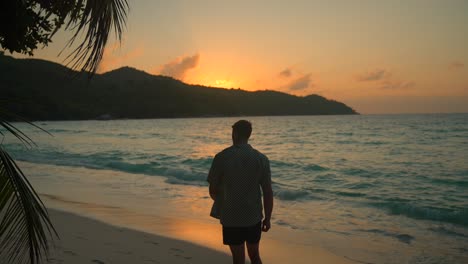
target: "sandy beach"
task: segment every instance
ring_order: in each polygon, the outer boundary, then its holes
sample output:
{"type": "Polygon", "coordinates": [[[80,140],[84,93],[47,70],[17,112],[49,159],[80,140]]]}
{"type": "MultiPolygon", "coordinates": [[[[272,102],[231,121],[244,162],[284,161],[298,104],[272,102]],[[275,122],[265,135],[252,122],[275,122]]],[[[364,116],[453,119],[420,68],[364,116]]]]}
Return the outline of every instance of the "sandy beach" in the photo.
{"type": "MultiPolygon", "coordinates": [[[[155,234],[138,231],[123,227],[112,225],[101,221],[54,209],[49,209],[50,216],[61,238],[55,240],[47,263],[96,263],[100,264],[107,263],[185,263],[230,263],[231,260],[224,247],[219,242],[219,251],[198,245],[187,241],[179,240],[155,234]]],[[[345,259],[331,254],[319,248],[312,247],[307,250],[313,256],[313,260],[304,255],[300,248],[296,248],[301,257],[297,259],[291,259],[286,263],[327,263],[332,264],[353,263],[345,259]]],[[[285,260],[286,256],[281,257],[278,252],[274,253],[270,251],[276,246],[274,241],[265,241],[265,246],[263,252],[266,264],[273,257],[285,260]]]]}
{"type": "Polygon", "coordinates": [[[47,263],[117,263],[190,263],[228,263],[230,258],[226,254],[187,242],[147,233],[137,231],[126,228],[110,225],[100,221],[57,210],[49,210],[51,218],[60,236],[60,240],[55,240],[55,248],[51,248],[51,255],[47,263]]]}

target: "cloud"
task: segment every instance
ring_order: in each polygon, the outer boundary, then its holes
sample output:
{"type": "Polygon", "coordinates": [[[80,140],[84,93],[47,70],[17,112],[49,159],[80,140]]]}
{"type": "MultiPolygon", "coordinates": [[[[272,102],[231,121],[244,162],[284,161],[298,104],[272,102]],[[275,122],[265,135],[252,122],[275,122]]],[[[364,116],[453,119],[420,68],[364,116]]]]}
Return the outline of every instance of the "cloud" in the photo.
{"type": "Polygon", "coordinates": [[[387,71],[383,69],[376,69],[376,70],[362,74],[357,76],[357,80],[361,82],[373,81],[377,81],[382,80],[386,78],[391,76],[391,74],[387,71]]]}
{"type": "Polygon", "coordinates": [[[455,61],[453,62],[449,65],[449,69],[455,70],[464,68],[465,66],[465,64],[459,61],[455,61]]]}
{"type": "Polygon", "coordinates": [[[313,87],[312,78],[311,80],[311,75],[310,73],[299,77],[294,80],[287,85],[285,86],[286,90],[291,91],[299,91],[304,90],[308,88],[313,87]]]}
{"type": "Polygon", "coordinates": [[[376,69],[376,70],[365,73],[357,76],[357,81],[362,82],[371,82],[373,87],[388,90],[406,89],[414,87],[415,83],[412,81],[402,81],[395,78],[392,75],[388,70],[382,69],[376,69]]]}
{"type": "Polygon", "coordinates": [[[186,72],[191,69],[195,68],[198,64],[200,56],[199,54],[196,54],[192,56],[188,56],[176,59],[162,66],[160,71],[159,71],[161,75],[171,76],[171,77],[182,80],[185,76],[186,72]]]}
{"type": "Polygon", "coordinates": [[[285,69],[279,73],[279,76],[282,77],[288,78],[292,76],[292,72],[290,68],[287,68],[285,69]]]}
{"type": "Polygon", "coordinates": [[[411,88],[415,86],[415,82],[411,81],[394,81],[386,80],[388,81],[383,81],[380,88],[382,89],[391,90],[402,89],[406,89],[411,88]]]}

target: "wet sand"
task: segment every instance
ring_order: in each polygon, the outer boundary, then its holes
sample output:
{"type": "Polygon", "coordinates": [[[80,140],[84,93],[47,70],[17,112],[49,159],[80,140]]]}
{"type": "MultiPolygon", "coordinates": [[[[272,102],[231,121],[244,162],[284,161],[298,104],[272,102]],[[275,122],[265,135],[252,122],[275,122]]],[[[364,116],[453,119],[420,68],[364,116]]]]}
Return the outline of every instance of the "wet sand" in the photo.
{"type": "Polygon", "coordinates": [[[47,263],[68,263],[72,264],[85,263],[96,263],[100,264],[107,263],[123,264],[134,263],[173,263],[177,264],[198,263],[229,263],[230,258],[227,254],[196,245],[188,242],[165,237],[121,227],[115,226],[96,220],[57,210],[49,210],[50,216],[60,236],[60,240],[55,240],[55,247],[51,247],[51,254],[47,263]]]}
{"type": "MultiPolygon", "coordinates": [[[[111,224],[98,220],[55,209],[48,209],[52,221],[60,236],[60,239],[55,239],[54,246],[51,247],[51,255],[46,263],[77,263],[96,263],[100,264],[107,263],[179,263],[183,264],[194,263],[231,263],[231,259],[225,246],[220,242],[217,234],[213,240],[213,234],[204,232],[204,227],[190,226],[194,234],[187,234],[187,231],[180,230],[181,240],[161,235],[136,230],[111,224]],[[196,240],[194,244],[186,239],[195,234],[200,236],[199,232],[204,233],[209,245],[213,246],[213,242],[217,242],[219,250],[199,245],[196,240]]],[[[342,257],[336,256],[325,250],[314,246],[304,248],[291,245],[287,247],[282,242],[264,238],[261,245],[264,263],[312,263],[345,264],[354,262],[342,257]]]]}

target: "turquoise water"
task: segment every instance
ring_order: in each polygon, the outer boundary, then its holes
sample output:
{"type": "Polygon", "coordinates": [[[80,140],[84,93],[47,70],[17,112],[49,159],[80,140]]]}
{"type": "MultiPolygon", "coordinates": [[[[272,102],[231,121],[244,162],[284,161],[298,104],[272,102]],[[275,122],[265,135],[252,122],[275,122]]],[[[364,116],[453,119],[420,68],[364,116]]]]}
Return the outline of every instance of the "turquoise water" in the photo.
{"type": "MultiPolygon", "coordinates": [[[[402,257],[394,257],[391,251],[382,263],[462,263],[467,260],[468,244],[468,114],[436,114],[428,115],[311,116],[285,117],[251,117],[254,129],[250,144],[270,157],[277,206],[274,223],[291,229],[331,234],[345,243],[324,242],[331,251],[346,252],[346,241],[360,240],[389,245],[397,251],[406,252],[402,257]]],[[[53,122],[38,122],[40,126],[52,133],[53,137],[18,123],[37,143],[38,147],[29,151],[8,136],[3,143],[16,159],[38,164],[48,164],[70,167],[84,167],[95,170],[113,170],[154,177],[164,177],[167,184],[206,186],[205,178],[213,156],[231,143],[230,128],[237,118],[206,118],[202,119],[175,119],[53,122]]],[[[367,261],[380,259],[371,252],[367,261]]]]}

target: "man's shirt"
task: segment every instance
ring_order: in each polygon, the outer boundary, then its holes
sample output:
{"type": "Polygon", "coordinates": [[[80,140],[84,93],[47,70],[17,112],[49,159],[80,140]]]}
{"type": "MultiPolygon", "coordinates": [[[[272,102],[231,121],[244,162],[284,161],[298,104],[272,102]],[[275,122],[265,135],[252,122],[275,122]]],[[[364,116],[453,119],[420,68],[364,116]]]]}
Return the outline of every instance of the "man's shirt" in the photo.
{"type": "Polygon", "coordinates": [[[267,157],[247,144],[234,145],[224,150],[216,155],[213,161],[207,180],[210,184],[216,187],[217,191],[216,198],[211,211],[211,216],[218,218],[223,226],[234,226],[238,227],[251,226],[256,224],[263,219],[263,210],[261,194],[261,187],[271,183],[271,175],[269,161],[267,157]]]}

